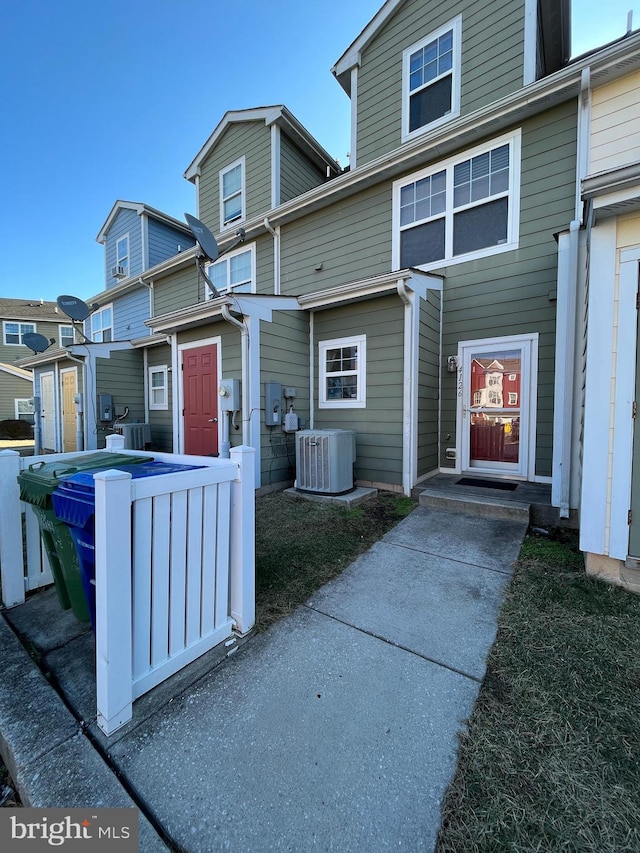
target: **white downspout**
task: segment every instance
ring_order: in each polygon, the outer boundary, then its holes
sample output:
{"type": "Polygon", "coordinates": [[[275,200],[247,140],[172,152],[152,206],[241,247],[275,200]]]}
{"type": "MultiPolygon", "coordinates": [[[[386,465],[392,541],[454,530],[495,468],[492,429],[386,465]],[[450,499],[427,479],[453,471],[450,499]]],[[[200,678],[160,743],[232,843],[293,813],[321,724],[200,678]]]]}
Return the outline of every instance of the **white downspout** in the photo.
{"type": "Polygon", "coordinates": [[[264,226],[271,234],[273,238],[273,248],[274,256],[273,260],[274,278],[274,295],[281,295],[281,282],[280,278],[281,274],[280,255],[280,226],[278,226],[274,229],[271,225],[267,217],[265,217],[263,221],[264,226]]]}
{"type": "Polygon", "coordinates": [[[404,355],[403,400],[402,485],[404,494],[410,496],[412,487],[415,480],[414,473],[414,457],[416,453],[413,417],[415,401],[413,361],[414,335],[413,330],[414,302],[412,296],[407,291],[404,280],[400,279],[397,283],[397,292],[404,305],[404,355]]]}
{"type": "Polygon", "coordinates": [[[226,321],[240,330],[241,336],[241,367],[242,397],[242,438],[244,446],[250,446],[250,399],[251,401],[250,388],[249,349],[249,334],[246,322],[231,315],[229,307],[226,303],[221,306],[221,314],[226,321]]]}

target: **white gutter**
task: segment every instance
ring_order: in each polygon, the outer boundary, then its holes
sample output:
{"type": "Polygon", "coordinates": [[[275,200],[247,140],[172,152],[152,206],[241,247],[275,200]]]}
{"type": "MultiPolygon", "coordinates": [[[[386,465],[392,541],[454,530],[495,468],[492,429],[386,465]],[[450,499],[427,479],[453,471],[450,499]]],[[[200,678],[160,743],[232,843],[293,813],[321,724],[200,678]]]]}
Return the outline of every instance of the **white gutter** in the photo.
{"type": "Polygon", "coordinates": [[[242,357],[241,361],[242,401],[242,436],[243,444],[247,446],[251,446],[250,437],[250,380],[249,357],[249,334],[246,322],[235,317],[231,313],[228,305],[224,303],[221,307],[221,314],[226,321],[240,330],[241,336],[241,351],[242,357]]]}
{"type": "Polygon", "coordinates": [[[415,423],[415,413],[417,398],[415,385],[416,373],[414,369],[414,311],[415,294],[407,292],[404,278],[397,281],[397,293],[404,305],[403,406],[403,437],[402,482],[404,495],[410,496],[412,487],[417,477],[417,449],[415,423]]]}
{"type": "Polygon", "coordinates": [[[573,411],[573,386],[575,362],[576,300],[578,280],[578,246],[580,222],[573,219],[568,233],[560,234],[558,240],[558,259],[554,401],[552,482],[552,505],[558,507],[560,518],[569,518],[570,504],[573,411]]]}
{"type": "Polygon", "coordinates": [[[270,223],[268,217],[265,217],[263,221],[264,226],[268,232],[273,236],[273,246],[274,258],[273,262],[274,268],[274,295],[281,295],[281,254],[280,231],[280,226],[273,228],[270,223]]]}

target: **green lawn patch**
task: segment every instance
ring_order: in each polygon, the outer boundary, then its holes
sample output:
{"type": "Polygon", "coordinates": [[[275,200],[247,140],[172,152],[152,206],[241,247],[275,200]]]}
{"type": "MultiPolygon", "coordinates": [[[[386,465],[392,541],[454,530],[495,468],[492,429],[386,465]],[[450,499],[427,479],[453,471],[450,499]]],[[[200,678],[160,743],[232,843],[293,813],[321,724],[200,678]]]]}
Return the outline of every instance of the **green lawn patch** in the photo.
{"type": "Polygon", "coordinates": [[[500,614],[498,635],[489,657],[487,673],[467,732],[461,739],[458,769],[444,802],[438,853],[561,851],[605,853],[640,851],[640,597],[585,575],[583,557],[572,534],[554,538],[527,536],[500,614]]]}
{"type": "Polygon", "coordinates": [[[340,573],[356,556],[365,551],[416,506],[416,501],[396,494],[383,493],[353,509],[278,493],[260,497],[256,503],[256,628],[263,630],[302,603],[323,584],[340,573]]]}

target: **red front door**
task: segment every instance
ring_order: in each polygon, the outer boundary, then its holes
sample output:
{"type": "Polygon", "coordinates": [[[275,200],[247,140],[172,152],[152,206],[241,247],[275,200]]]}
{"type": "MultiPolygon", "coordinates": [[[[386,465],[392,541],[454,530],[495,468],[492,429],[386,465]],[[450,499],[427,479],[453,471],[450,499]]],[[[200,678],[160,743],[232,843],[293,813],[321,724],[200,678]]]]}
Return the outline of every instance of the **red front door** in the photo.
{"type": "Polygon", "coordinates": [[[182,361],[183,396],[184,452],[191,455],[218,455],[218,393],[217,350],[215,346],[204,346],[183,350],[182,361]]]}

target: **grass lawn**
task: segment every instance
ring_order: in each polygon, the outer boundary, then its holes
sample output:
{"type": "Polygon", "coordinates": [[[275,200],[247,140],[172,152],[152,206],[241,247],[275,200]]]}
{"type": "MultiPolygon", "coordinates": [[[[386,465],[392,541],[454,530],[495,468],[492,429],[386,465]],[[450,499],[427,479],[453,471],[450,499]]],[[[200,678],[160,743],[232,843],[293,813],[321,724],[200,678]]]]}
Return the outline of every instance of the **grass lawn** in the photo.
{"type": "Polygon", "coordinates": [[[582,557],[571,535],[565,534],[560,541],[528,535],[500,615],[498,637],[489,657],[487,673],[467,734],[461,739],[458,770],[445,799],[438,853],[565,851],[604,853],[640,851],[640,597],[586,576],[582,557]]]}
{"type": "Polygon", "coordinates": [[[416,506],[416,501],[400,495],[381,492],[377,497],[351,509],[303,498],[295,498],[279,492],[258,498],[256,505],[256,629],[261,631],[305,601],[315,590],[337,575],[358,555],[364,552],[416,506]]]}

